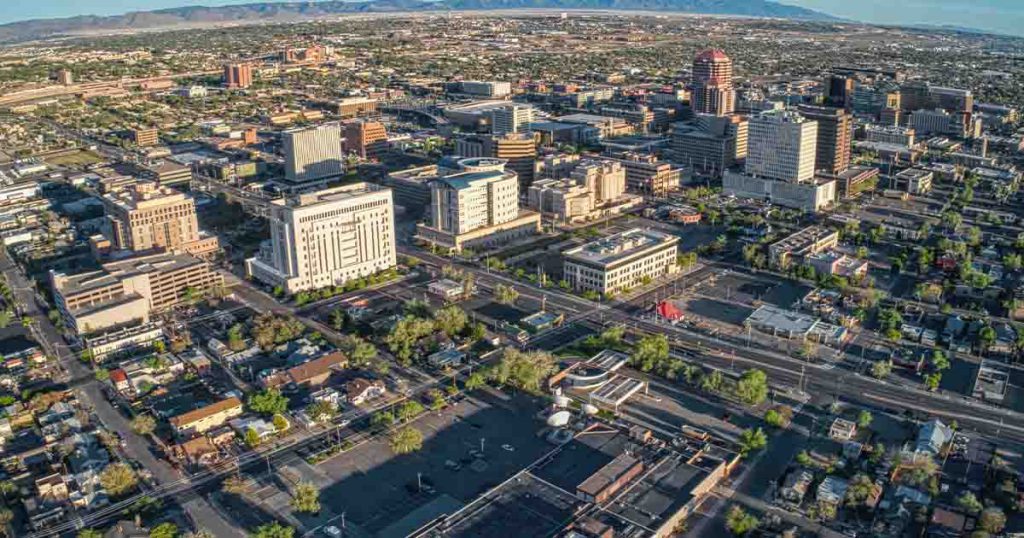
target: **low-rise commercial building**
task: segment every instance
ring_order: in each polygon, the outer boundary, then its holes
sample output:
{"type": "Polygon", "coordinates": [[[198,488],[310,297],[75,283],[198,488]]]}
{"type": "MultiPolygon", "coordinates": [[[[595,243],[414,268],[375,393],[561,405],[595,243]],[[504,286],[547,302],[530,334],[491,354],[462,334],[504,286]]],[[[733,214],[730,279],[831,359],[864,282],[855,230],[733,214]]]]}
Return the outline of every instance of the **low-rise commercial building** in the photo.
{"type": "Polygon", "coordinates": [[[821,211],[834,203],[836,196],[836,180],[825,177],[816,177],[812,181],[800,182],[792,182],[752,176],[744,173],[726,171],[723,177],[723,194],[766,201],[770,203],[811,212],[821,211]]]}
{"type": "Polygon", "coordinates": [[[676,272],[677,268],[678,237],[653,230],[634,228],[563,252],[563,277],[573,289],[584,291],[594,291],[605,295],[614,294],[642,284],[646,281],[676,272]]]}
{"type": "Polygon", "coordinates": [[[839,235],[837,231],[818,226],[813,224],[774,243],[769,246],[769,259],[772,264],[778,266],[793,262],[802,262],[805,258],[834,248],[838,245],[839,235]]]}

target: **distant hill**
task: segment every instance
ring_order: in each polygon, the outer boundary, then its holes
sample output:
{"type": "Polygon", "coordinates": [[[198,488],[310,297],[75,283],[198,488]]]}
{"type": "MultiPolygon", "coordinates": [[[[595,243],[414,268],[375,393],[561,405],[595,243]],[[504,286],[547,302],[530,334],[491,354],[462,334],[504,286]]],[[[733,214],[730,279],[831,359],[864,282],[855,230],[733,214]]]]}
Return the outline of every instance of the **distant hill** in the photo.
{"type": "Polygon", "coordinates": [[[133,12],[115,16],[80,16],[58,19],[39,19],[0,25],[0,44],[96,32],[172,28],[222,23],[289,22],[341,14],[387,12],[422,11],[519,9],[584,9],[657,11],[817,20],[836,20],[831,16],[809,9],[781,4],[768,0],[438,0],[394,0],[338,1],[333,0],[313,2],[260,3],[214,7],[191,6],[158,10],[133,12]]]}

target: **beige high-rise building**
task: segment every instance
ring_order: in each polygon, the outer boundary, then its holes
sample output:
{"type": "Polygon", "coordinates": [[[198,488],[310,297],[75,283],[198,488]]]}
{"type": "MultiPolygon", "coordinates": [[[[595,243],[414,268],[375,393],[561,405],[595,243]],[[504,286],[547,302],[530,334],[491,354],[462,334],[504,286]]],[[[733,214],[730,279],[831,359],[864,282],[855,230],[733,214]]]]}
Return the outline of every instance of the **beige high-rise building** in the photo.
{"type": "Polygon", "coordinates": [[[598,160],[588,159],[580,162],[569,177],[578,183],[587,187],[591,196],[591,206],[594,207],[621,197],[626,191],[626,172],[621,163],[609,160],[598,160]]]}
{"type": "Polygon", "coordinates": [[[770,111],[752,117],[749,122],[749,132],[748,153],[745,165],[746,173],[755,177],[792,182],[805,182],[813,180],[815,167],[818,131],[818,124],[792,111],[770,111]]]}
{"type": "Polygon", "coordinates": [[[299,183],[343,175],[342,133],[338,123],[328,123],[314,127],[290,129],[282,133],[282,144],[285,161],[285,179],[290,182],[299,183]]]}
{"type": "Polygon", "coordinates": [[[225,85],[229,88],[248,88],[252,83],[252,65],[245,63],[240,63],[236,64],[228,64],[224,66],[224,75],[225,85]]]}
{"type": "Polygon", "coordinates": [[[156,251],[183,252],[199,256],[210,254],[218,250],[219,244],[216,236],[206,236],[200,232],[193,198],[172,188],[158,186],[154,183],[137,182],[120,191],[106,194],[102,199],[110,227],[113,245],[118,249],[141,252],[156,251]]]}
{"type": "Polygon", "coordinates": [[[271,240],[264,242],[257,256],[246,261],[247,272],[256,279],[271,285],[280,286],[288,293],[337,285],[394,267],[396,263],[396,245],[392,189],[366,183],[358,183],[272,201],[269,211],[271,240]]]}

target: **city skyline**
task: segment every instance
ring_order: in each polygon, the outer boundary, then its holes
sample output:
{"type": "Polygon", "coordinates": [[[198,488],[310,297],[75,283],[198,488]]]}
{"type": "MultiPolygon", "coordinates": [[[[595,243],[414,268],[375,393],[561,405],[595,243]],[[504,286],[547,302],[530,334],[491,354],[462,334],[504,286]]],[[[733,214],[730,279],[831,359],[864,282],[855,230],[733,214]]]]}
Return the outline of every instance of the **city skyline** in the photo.
{"type": "MultiPolygon", "coordinates": [[[[861,23],[906,26],[944,26],[1020,36],[1024,34],[1024,5],[1014,0],[984,0],[980,2],[967,2],[963,0],[916,0],[898,5],[882,0],[866,0],[854,3],[837,0],[783,0],[776,3],[815,10],[825,14],[861,23]]],[[[72,2],[67,0],[45,0],[31,4],[15,3],[0,7],[0,25],[36,19],[56,19],[79,16],[111,16],[134,12],[195,6],[214,7],[263,3],[289,3],[293,0],[89,0],[72,2]]]]}

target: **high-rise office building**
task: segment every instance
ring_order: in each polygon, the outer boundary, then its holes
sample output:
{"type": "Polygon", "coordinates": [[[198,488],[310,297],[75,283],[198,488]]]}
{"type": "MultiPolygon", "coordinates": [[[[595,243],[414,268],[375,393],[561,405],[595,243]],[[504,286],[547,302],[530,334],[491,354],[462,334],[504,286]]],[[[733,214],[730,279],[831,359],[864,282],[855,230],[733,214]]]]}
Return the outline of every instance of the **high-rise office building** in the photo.
{"type": "Polygon", "coordinates": [[[358,183],[272,201],[269,210],[270,240],[263,244],[258,255],[246,261],[248,274],[269,285],[282,286],[287,293],[338,285],[396,266],[396,254],[393,199],[391,189],[367,183],[358,183]]]}
{"type": "Polygon", "coordinates": [[[671,144],[674,160],[702,173],[718,177],[726,170],[746,158],[748,143],[748,121],[738,116],[723,117],[701,114],[693,124],[677,124],[672,133],[671,144]]]}
{"type": "Polygon", "coordinates": [[[622,196],[626,191],[626,170],[619,161],[587,159],[580,162],[572,172],[570,178],[579,184],[586,186],[589,190],[593,207],[612,201],[622,196]]]}
{"type": "Polygon", "coordinates": [[[818,123],[817,132],[815,169],[830,174],[837,174],[847,169],[850,165],[852,141],[852,118],[843,108],[816,107],[812,106],[800,106],[799,111],[802,116],[818,123]]]}
{"type": "Polygon", "coordinates": [[[204,236],[200,234],[193,197],[167,187],[159,187],[152,183],[136,183],[119,192],[105,194],[102,199],[112,235],[111,240],[116,248],[140,252],[157,251],[184,252],[199,256],[210,254],[218,250],[218,239],[214,236],[204,236]]]}
{"type": "Polygon", "coordinates": [[[456,154],[463,157],[489,157],[507,160],[506,168],[517,175],[521,191],[525,191],[534,180],[537,155],[536,142],[532,133],[497,136],[475,135],[457,139],[455,150],[456,154]]]}
{"type": "Polygon", "coordinates": [[[832,74],[827,77],[825,81],[824,102],[826,106],[849,109],[851,107],[855,83],[855,80],[851,77],[843,75],[832,74]]]}
{"type": "Polygon", "coordinates": [[[533,107],[516,104],[511,104],[506,106],[496,107],[491,110],[491,132],[497,135],[503,135],[513,133],[520,133],[528,130],[529,126],[533,121],[534,117],[534,111],[533,107]]]}
{"type": "Polygon", "coordinates": [[[709,49],[698,54],[693,63],[692,72],[692,80],[691,107],[695,113],[722,115],[731,114],[735,108],[735,91],[733,85],[733,67],[732,60],[722,51],[718,49],[709,49]]]}
{"type": "Polygon", "coordinates": [[[252,68],[250,64],[244,63],[238,63],[236,64],[227,64],[224,68],[224,78],[226,87],[231,88],[248,88],[252,83],[252,68]]]}
{"type": "Polygon", "coordinates": [[[336,123],[329,123],[314,127],[293,129],[282,132],[282,143],[285,160],[286,181],[297,183],[341,175],[344,171],[340,125],[336,123]]]}
{"type": "Polygon", "coordinates": [[[345,124],[344,133],[344,152],[353,153],[364,159],[377,159],[387,148],[388,137],[385,126],[381,122],[361,121],[345,124]]]}
{"type": "Polygon", "coordinates": [[[520,210],[519,205],[520,184],[514,172],[505,169],[507,162],[503,159],[477,157],[459,160],[461,172],[440,177],[431,183],[431,201],[428,224],[419,225],[417,233],[421,239],[457,251],[467,247],[496,245],[508,240],[536,233],[540,230],[540,214],[520,210]]]}
{"type": "Polygon", "coordinates": [[[811,181],[814,176],[818,130],[818,124],[792,111],[772,111],[753,116],[749,121],[749,142],[745,170],[747,174],[757,177],[792,182],[802,182],[811,181]]]}

